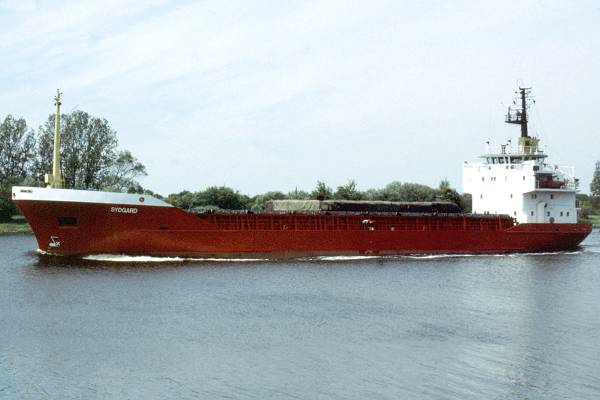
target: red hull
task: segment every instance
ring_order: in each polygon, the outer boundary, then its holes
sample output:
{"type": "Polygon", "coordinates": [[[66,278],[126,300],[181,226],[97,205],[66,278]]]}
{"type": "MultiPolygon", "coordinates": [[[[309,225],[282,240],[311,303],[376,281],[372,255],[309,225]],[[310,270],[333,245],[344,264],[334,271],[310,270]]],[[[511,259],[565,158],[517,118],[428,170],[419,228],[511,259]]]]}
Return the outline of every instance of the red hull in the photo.
{"type": "Polygon", "coordinates": [[[134,213],[126,212],[131,205],[14,199],[32,227],[40,249],[49,253],[67,255],[100,254],[106,253],[119,254],[218,257],[256,257],[283,258],[304,256],[333,255],[447,253],[490,253],[562,251],[575,249],[591,231],[591,224],[514,224],[511,218],[469,215],[447,216],[416,216],[337,214],[253,214],[191,213],[172,207],[137,205],[134,213]],[[110,212],[115,207],[125,212],[110,212]]]}

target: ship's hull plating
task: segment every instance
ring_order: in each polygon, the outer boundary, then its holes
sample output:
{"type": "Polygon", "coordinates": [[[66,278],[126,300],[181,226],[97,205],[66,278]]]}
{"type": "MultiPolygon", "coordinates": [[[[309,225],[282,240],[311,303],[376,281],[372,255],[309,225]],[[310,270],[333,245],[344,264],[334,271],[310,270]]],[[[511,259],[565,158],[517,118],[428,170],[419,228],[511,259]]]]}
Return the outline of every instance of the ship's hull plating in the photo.
{"type": "Polygon", "coordinates": [[[40,250],[53,254],[70,255],[99,254],[121,254],[233,258],[240,257],[281,258],[328,255],[372,255],[443,253],[491,253],[565,251],[576,249],[592,229],[591,224],[513,224],[509,217],[487,218],[472,216],[457,216],[450,218],[439,216],[422,217],[358,215],[246,214],[198,214],[186,212],[174,207],[161,207],[142,205],[92,203],[15,199],[16,203],[32,227],[40,250]]]}

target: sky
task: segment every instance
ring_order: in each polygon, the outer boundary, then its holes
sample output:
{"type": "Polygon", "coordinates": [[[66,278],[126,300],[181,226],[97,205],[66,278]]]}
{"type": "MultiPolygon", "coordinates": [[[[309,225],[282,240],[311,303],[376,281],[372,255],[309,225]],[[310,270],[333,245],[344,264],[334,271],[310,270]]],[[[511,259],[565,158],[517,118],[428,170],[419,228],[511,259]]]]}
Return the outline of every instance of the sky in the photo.
{"type": "Polygon", "coordinates": [[[600,87],[600,4],[597,0],[563,1],[433,1],[341,0],[319,1],[207,0],[201,1],[131,0],[74,1],[0,0],[0,118],[8,114],[25,118],[31,128],[39,127],[53,111],[53,97],[58,87],[63,93],[63,113],[79,109],[106,119],[117,132],[121,149],[129,149],[147,168],[148,176],[140,180],[143,186],[162,194],[226,185],[251,195],[273,190],[313,189],[318,179],[335,188],[353,178],[361,189],[381,187],[392,181],[414,182],[435,186],[444,178],[460,190],[463,161],[476,161],[488,140],[498,144],[519,137],[518,126],[504,124],[504,114],[519,84],[533,87],[535,98],[530,131],[539,136],[552,164],[574,166],[584,192],[588,192],[596,160],[600,160],[600,119],[597,112],[600,87]]]}

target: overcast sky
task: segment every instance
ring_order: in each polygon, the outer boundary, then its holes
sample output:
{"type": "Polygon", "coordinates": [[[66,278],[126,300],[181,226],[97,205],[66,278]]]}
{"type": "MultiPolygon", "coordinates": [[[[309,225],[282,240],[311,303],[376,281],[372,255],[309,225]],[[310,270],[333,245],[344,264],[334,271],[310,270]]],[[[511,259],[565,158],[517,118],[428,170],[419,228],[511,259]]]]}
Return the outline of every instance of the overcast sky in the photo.
{"type": "Polygon", "coordinates": [[[361,189],[381,187],[393,180],[436,185],[445,177],[460,190],[462,162],[479,156],[487,139],[499,143],[519,135],[518,127],[503,124],[504,114],[519,80],[534,87],[536,102],[531,130],[539,135],[552,163],[575,166],[584,192],[588,192],[595,161],[600,160],[600,3],[596,1],[426,1],[342,0],[320,1],[175,1],[157,0],[135,1],[66,1],[0,0],[0,118],[9,113],[24,118],[36,129],[53,111],[53,96],[58,87],[64,92],[63,111],[79,109],[107,119],[117,132],[121,147],[131,150],[147,167],[149,175],[141,181],[144,186],[163,194],[185,190],[199,190],[211,185],[228,185],[250,195],[270,190],[313,189],[318,179],[334,187],[354,178],[361,189]]]}

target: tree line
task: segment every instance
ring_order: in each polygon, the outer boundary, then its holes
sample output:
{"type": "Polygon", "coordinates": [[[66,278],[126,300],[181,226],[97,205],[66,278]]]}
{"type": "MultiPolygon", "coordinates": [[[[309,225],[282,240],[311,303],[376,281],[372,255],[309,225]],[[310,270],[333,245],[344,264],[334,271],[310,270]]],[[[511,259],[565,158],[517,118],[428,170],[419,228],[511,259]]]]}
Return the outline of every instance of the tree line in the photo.
{"type": "Polygon", "coordinates": [[[582,194],[577,194],[577,205],[580,209],[579,215],[582,219],[586,220],[590,219],[590,216],[600,216],[600,160],[595,164],[595,169],[592,181],[590,185],[590,195],[582,194]]]}
{"type": "Polygon", "coordinates": [[[279,191],[271,191],[254,196],[248,196],[226,186],[219,187],[215,186],[197,192],[183,191],[179,193],[169,195],[166,200],[176,206],[186,210],[197,210],[216,209],[262,211],[267,201],[288,199],[297,200],[317,199],[324,200],[334,199],[343,200],[370,200],[393,201],[449,201],[459,205],[464,212],[471,212],[471,200],[470,195],[462,195],[452,188],[447,180],[443,180],[437,189],[425,185],[413,183],[403,183],[396,181],[390,183],[383,188],[378,189],[358,190],[355,180],[349,180],[346,184],[338,186],[335,190],[322,181],[318,181],[315,188],[310,192],[296,189],[287,193],[279,191]]]}
{"type": "MultiPolygon", "coordinates": [[[[119,150],[116,130],[112,129],[106,119],[95,117],[84,111],[79,110],[61,115],[61,169],[65,188],[116,191],[137,191],[142,190],[136,179],[147,174],[145,167],[127,150],[119,150]]],[[[12,185],[37,186],[44,186],[44,175],[51,172],[54,137],[54,114],[50,114],[45,123],[36,130],[29,127],[24,119],[7,115],[0,123],[0,220],[8,220],[18,211],[11,199],[11,189],[12,185]]]]}

